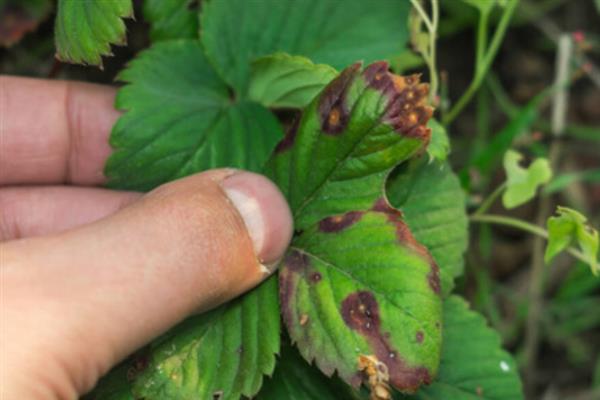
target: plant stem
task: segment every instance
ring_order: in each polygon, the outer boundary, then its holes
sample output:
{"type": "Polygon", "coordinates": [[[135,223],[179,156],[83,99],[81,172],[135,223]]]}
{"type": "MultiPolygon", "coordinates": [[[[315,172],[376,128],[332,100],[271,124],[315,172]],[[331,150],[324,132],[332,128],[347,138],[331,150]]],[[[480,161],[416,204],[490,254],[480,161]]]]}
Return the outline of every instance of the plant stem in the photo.
{"type": "MultiPolygon", "coordinates": [[[[543,301],[545,281],[544,242],[538,238],[533,245],[533,255],[528,297],[529,306],[526,326],[524,346],[525,382],[526,392],[533,394],[537,371],[537,362],[540,338],[540,317],[543,312],[543,301]]],[[[552,135],[554,139],[550,145],[549,156],[550,167],[554,170],[558,163],[561,146],[556,139],[563,134],[566,120],[566,114],[568,98],[568,86],[564,84],[569,80],[570,70],[569,65],[572,53],[573,45],[569,34],[563,34],[560,39],[556,58],[556,68],[554,84],[555,90],[553,98],[552,123],[552,135]]],[[[551,210],[551,196],[546,196],[541,198],[536,220],[537,224],[543,224],[551,210]]]]}
{"type": "MultiPolygon", "coordinates": [[[[506,32],[509,23],[518,3],[518,0],[509,0],[509,2],[505,7],[503,14],[495,31],[490,44],[485,54],[476,65],[474,78],[467,89],[448,113],[443,120],[443,125],[449,125],[469,102],[483,81],[483,79],[493,60],[497,52],[506,32]]],[[[479,30],[478,35],[482,34],[482,30],[479,30]]]]}
{"type": "Polygon", "coordinates": [[[499,196],[503,193],[507,186],[506,181],[499,186],[485,199],[477,210],[472,214],[475,216],[484,214],[491,206],[499,196]]]}
{"type": "MultiPolygon", "coordinates": [[[[492,224],[512,227],[535,235],[544,239],[548,239],[548,232],[543,228],[537,225],[516,218],[498,215],[490,214],[474,215],[474,214],[469,217],[471,222],[480,223],[488,223],[492,224]]],[[[572,247],[568,247],[566,251],[578,260],[587,263],[588,261],[584,254],[572,247]]]]}
{"type": "Polygon", "coordinates": [[[430,0],[431,4],[432,14],[431,18],[427,15],[419,0],[410,0],[412,5],[420,16],[428,31],[429,37],[428,51],[419,51],[428,66],[430,78],[429,103],[433,105],[438,89],[438,76],[436,64],[436,46],[437,32],[439,20],[439,7],[438,0],[430,0]]]}

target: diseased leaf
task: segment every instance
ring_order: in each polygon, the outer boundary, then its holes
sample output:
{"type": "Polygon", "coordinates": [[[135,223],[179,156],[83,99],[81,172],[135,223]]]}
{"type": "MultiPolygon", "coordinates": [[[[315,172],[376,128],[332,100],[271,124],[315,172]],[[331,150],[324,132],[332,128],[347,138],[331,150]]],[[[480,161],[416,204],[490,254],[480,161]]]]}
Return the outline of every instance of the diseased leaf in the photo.
{"type": "Polygon", "coordinates": [[[9,47],[20,41],[25,34],[36,29],[42,19],[46,18],[52,7],[52,3],[48,0],[0,0],[0,46],[9,47]]]}
{"type": "Polygon", "coordinates": [[[467,303],[461,298],[457,296],[450,296],[444,303],[444,313],[442,357],[438,377],[430,386],[423,386],[414,396],[398,396],[397,399],[428,400],[516,400],[524,398],[516,364],[511,355],[502,349],[500,338],[497,332],[488,327],[483,317],[474,311],[469,310],[467,303]]]}
{"type": "Polygon", "coordinates": [[[276,369],[272,377],[265,380],[263,387],[255,399],[260,400],[342,400],[361,399],[352,389],[342,382],[337,377],[329,378],[324,375],[313,366],[307,363],[291,345],[286,343],[282,345],[281,354],[278,360],[276,369]]]}
{"type": "Polygon", "coordinates": [[[580,213],[569,208],[559,206],[557,209],[557,216],[553,216],[548,219],[547,224],[549,237],[545,255],[545,260],[547,264],[559,253],[569,247],[572,243],[577,243],[593,273],[597,276],[600,272],[598,265],[597,257],[599,246],[599,235],[597,230],[588,225],[586,217],[580,213]]]}
{"type": "Polygon", "coordinates": [[[262,384],[263,375],[272,373],[275,366],[275,353],[279,351],[280,341],[280,325],[279,308],[277,300],[277,277],[271,277],[262,285],[245,295],[208,313],[190,318],[151,346],[147,365],[133,381],[133,397],[148,400],[198,400],[218,398],[223,400],[238,399],[243,395],[250,397],[256,394],[262,384]]]}
{"type": "Polygon", "coordinates": [[[108,161],[105,170],[111,187],[144,191],[171,180],[204,170],[217,167],[236,167],[257,171],[261,169],[275,145],[282,135],[280,125],[271,112],[259,104],[247,101],[234,102],[229,98],[228,89],[205,59],[200,42],[189,40],[159,42],[141,54],[117,78],[128,83],[117,93],[116,108],[127,111],[114,126],[110,141],[115,151],[108,161]]]}
{"type": "Polygon", "coordinates": [[[133,17],[133,8],[131,0],[59,0],[55,28],[55,38],[57,50],[57,57],[62,61],[102,66],[102,56],[111,55],[110,44],[116,44],[122,45],[126,43],[126,29],[122,18],[133,17]]]}
{"type": "Polygon", "coordinates": [[[284,320],[293,341],[297,343],[302,355],[312,361],[328,376],[337,370],[341,378],[355,386],[369,382],[370,369],[363,370],[365,358],[374,360],[383,381],[409,393],[434,378],[438,365],[441,336],[441,310],[439,269],[425,248],[416,242],[398,211],[389,206],[384,194],[385,179],[393,167],[423,151],[431,133],[425,125],[433,111],[424,104],[428,86],[418,83],[418,76],[402,77],[389,74],[387,63],[377,62],[361,70],[359,63],[347,68],[305,109],[303,116],[280,143],[267,167],[267,172],[287,196],[299,232],[280,268],[280,298],[284,320]]]}
{"type": "Polygon", "coordinates": [[[516,151],[508,150],[504,157],[504,166],[507,176],[507,188],[503,195],[502,200],[505,207],[509,209],[514,208],[525,203],[534,197],[539,186],[548,182],[552,176],[552,171],[548,160],[544,158],[539,158],[535,160],[526,168],[521,167],[520,163],[524,157],[516,151]]]}
{"type": "Polygon", "coordinates": [[[199,29],[198,25],[199,15],[198,11],[199,5],[199,0],[145,0],[143,4],[143,9],[144,17],[150,24],[150,37],[153,42],[161,40],[195,38],[199,37],[199,29]]]}
{"type": "Polygon", "coordinates": [[[338,0],[308,0],[304,1],[274,0],[249,1],[244,0],[212,0],[202,3],[201,38],[209,58],[228,83],[242,95],[246,95],[250,74],[250,62],[259,57],[281,51],[292,54],[306,56],[314,62],[328,64],[336,68],[343,68],[359,59],[369,63],[401,52],[408,36],[406,26],[410,3],[406,1],[372,0],[345,0],[342,5],[338,0]]]}
{"type": "Polygon", "coordinates": [[[390,179],[387,192],[390,203],[402,211],[405,221],[417,240],[427,248],[440,268],[442,291],[446,297],[451,291],[454,285],[454,279],[462,275],[464,267],[463,255],[468,245],[468,221],[466,211],[466,197],[458,179],[448,164],[437,161],[430,162],[423,158],[411,162],[409,168],[404,169],[390,179]]]}
{"type": "Polygon", "coordinates": [[[445,161],[447,157],[450,152],[450,142],[446,130],[439,122],[434,119],[431,119],[428,124],[428,125],[431,130],[431,141],[427,149],[427,151],[431,159],[436,159],[440,161],[445,161]]]}
{"type": "Polygon", "coordinates": [[[263,57],[253,62],[248,93],[248,98],[271,108],[304,108],[338,73],[334,68],[323,64],[315,64],[305,57],[289,55],[285,53],[278,53],[273,55],[263,57]]]}

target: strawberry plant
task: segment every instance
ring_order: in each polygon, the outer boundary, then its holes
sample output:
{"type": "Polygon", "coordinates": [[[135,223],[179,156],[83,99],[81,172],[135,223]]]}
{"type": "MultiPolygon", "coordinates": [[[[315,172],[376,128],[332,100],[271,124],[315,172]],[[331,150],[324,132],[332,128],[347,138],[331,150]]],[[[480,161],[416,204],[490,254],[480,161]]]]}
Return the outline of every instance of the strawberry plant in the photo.
{"type": "MultiPolygon", "coordinates": [[[[149,23],[150,45],[134,57],[117,76],[120,86],[115,106],[124,112],[112,129],[110,143],[114,150],[104,169],[110,188],[147,191],[164,183],[210,168],[233,167],[261,172],[275,182],[287,198],[294,217],[295,235],[276,273],[254,290],[209,312],[189,318],[120,364],[101,380],[87,398],[99,400],[208,399],[484,399],[507,400],[523,398],[519,369],[511,354],[502,349],[500,335],[454,291],[456,280],[464,273],[463,257],[468,241],[467,199],[463,187],[471,184],[464,170],[460,180],[447,159],[451,146],[446,130],[483,83],[518,1],[464,1],[463,7],[474,6],[486,28],[492,10],[500,12],[493,36],[478,32],[475,76],[462,97],[448,110],[441,101],[436,61],[436,43],[439,21],[438,1],[358,0],[145,0],[135,18],[149,23]],[[401,74],[396,62],[418,54],[431,84],[420,74],[401,74]]],[[[512,226],[549,239],[547,262],[565,249],[597,271],[598,235],[579,212],[563,207],[548,222],[548,231],[523,221],[486,213],[499,196],[507,209],[529,202],[552,177],[551,163],[543,157],[523,168],[520,154],[510,148],[516,133],[509,129],[492,144],[476,151],[470,165],[486,175],[502,153],[507,177],[470,215],[471,222],[512,226]]],[[[111,55],[111,45],[126,45],[126,19],[135,17],[133,0],[59,0],[55,25],[56,56],[63,61],[103,67],[103,57],[111,55]]],[[[544,93],[518,117],[527,121],[544,93]]]]}

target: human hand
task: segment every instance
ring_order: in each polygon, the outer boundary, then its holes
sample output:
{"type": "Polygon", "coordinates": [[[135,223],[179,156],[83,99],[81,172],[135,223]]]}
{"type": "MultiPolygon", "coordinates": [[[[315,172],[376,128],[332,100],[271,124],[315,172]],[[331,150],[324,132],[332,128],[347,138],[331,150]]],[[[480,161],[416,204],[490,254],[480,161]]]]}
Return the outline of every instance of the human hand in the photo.
{"type": "Polygon", "coordinates": [[[147,194],[113,191],[92,187],[103,183],[102,167],[110,151],[107,139],[111,128],[119,114],[113,109],[114,89],[96,85],[26,79],[0,76],[0,310],[0,399],[75,399],[92,388],[100,376],[129,354],[189,315],[207,310],[234,297],[258,284],[270,274],[264,266],[276,262],[284,253],[292,234],[292,220],[288,206],[278,189],[264,177],[246,172],[220,169],[202,173],[166,184],[147,194]]]}

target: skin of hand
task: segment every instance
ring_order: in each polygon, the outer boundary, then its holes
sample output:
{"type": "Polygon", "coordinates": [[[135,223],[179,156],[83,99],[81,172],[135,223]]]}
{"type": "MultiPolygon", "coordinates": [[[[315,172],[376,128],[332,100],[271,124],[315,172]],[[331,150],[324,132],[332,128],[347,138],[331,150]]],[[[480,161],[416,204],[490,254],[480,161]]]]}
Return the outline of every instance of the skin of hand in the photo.
{"type": "Polygon", "coordinates": [[[90,390],[101,376],[122,359],[191,314],[206,311],[254,287],[267,277],[288,246],[292,233],[292,218],[286,201],[275,185],[263,176],[242,171],[224,169],[208,171],[165,184],[146,194],[112,191],[98,187],[106,180],[101,171],[111,151],[108,142],[109,131],[120,114],[113,107],[115,92],[113,88],[83,83],[39,80],[0,76],[0,399],[75,399],[90,390]]]}

